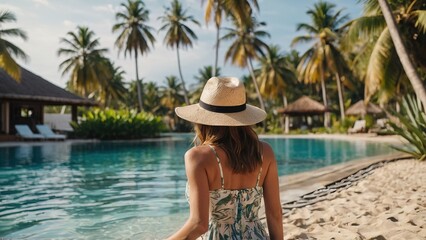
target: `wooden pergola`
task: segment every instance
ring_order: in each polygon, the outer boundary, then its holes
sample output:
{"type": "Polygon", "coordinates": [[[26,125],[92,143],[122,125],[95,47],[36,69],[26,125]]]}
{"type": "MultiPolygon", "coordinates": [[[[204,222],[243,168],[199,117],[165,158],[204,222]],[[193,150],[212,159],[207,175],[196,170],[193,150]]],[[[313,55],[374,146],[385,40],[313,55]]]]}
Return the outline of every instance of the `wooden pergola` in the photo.
{"type": "Polygon", "coordinates": [[[99,104],[91,100],[80,97],[53,84],[41,77],[21,67],[21,78],[20,83],[16,81],[0,68],[0,131],[7,134],[14,134],[15,130],[14,126],[17,124],[26,124],[34,130],[36,124],[43,124],[44,106],[61,105],[71,106],[71,115],[72,121],[77,121],[77,106],[95,106],[99,104]]]}

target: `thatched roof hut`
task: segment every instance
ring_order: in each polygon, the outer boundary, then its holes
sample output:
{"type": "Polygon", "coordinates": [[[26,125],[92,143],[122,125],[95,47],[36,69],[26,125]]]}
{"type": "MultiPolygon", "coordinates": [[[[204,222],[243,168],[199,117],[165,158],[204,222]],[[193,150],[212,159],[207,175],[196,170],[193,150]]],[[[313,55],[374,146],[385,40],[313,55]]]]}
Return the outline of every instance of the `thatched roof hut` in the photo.
{"type": "Polygon", "coordinates": [[[91,106],[98,105],[94,101],[80,97],[57,86],[37,75],[21,67],[21,80],[18,82],[8,75],[4,70],[0,68],[0,101],[9,100],[17,100],[21,101],[24,100],[42,102],[48,105],[86,105],[91,106]]]}
{"type": "Polygon", "coordinates": [[[21,79],[18,83],[2,69],[0,68],[0,131],[9,134],[15,132],[14,126],[17,124],[26,124],[34,129],[35,124],[44,124],[44,106],[55,105],[66,105],[71,106],[72,118],[75,122],[77,118],[77,106],[94,106],[99,104],[91,100],[80,97],[57,86],[37,75],[21,67],[21,79]]]}
{"type": "Polygon", "coordinates": [[[347,114],[345,115],[359,115],[364,116],[367,114],[378,114],[383,113],[383,110],[381,108],[374,104],[369,102],[370,103],[365,104],[364,100],[361,100],[359,101],[348,108],[345,113],[347,114]]]}
{"type": "Polygon", "coordinates": [[[302,97],[292,103],[289,104],[285,107],[277,110],[278,113],[282,113],[288,115],[294,116],[301,115],[318,115],[323,114],[329,110],[322,104],[306,96],[302,96],[302,97]]]}

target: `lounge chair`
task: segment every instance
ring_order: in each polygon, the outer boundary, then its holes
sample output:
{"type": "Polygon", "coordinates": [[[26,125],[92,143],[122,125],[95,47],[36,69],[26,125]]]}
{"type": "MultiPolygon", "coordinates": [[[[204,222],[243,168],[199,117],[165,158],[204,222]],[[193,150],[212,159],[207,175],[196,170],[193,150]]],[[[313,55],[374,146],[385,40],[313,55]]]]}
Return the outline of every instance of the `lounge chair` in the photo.
{"type": "Polygon", "coordinates": [[[18,135],[24,139],[34,139],[32,140],[39,139],[45,139],[45,137],[41,134],[37,134],[33,133],[31,129],[27,126],[29,125],[15,125],[15,129],[16,129],[18,135]]]}
{"type": "Polygon", "coordinates": [[[349,134],[354,133],[358,133],[365,132],[366,128],[366,121],[364,120],[358,120],[354,123],[353,127],[348,129],[348,132],[349,134]]]}
{"type": "Polygon", "coordinates": [[[59,134],[54,133],[49,126],[45,125],[36,125],[36,127],[39,133],[45,137],[45,138],[50,139],[54,139],[63,140],[67,137],[65,135],[59,134]]]}

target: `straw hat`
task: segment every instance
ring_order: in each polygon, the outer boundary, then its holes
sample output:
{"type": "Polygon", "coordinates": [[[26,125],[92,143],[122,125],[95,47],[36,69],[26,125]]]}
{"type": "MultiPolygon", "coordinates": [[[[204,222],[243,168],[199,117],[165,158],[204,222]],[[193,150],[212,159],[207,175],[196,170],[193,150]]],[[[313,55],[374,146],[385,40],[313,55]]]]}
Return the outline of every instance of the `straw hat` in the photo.
{"type": "Polygon", "coordinates": [[[181,118],[194,123],[213,126],[244,126],[253,125],[264,120],[266,117],[266,112],[252,105],[246,104],[246,93],[243,83],[238,78],[230,77],[212,77],[207,82],[201,95],[199,103],[182,107],[177,107],[175,110],[176,114],[181,118]]]}

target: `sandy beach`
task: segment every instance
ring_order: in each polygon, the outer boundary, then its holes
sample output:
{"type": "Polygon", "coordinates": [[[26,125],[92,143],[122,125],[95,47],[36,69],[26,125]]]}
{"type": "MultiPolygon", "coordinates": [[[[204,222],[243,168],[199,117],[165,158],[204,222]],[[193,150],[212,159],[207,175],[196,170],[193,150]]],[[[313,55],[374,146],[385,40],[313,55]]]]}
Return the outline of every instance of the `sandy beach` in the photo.
{"type": "Polygon", "coordinates": [[[362,239],[417,240],[426,239],[426,162],[412,160],[401,160],[383,163],[368,172],[367,176],[357,179],[350,184],[341,186],[326,194],[316,198],[315,203],[285,211],[283,221],[285,240],[302,239],[330,239],[339,240],[362,239]]]}

